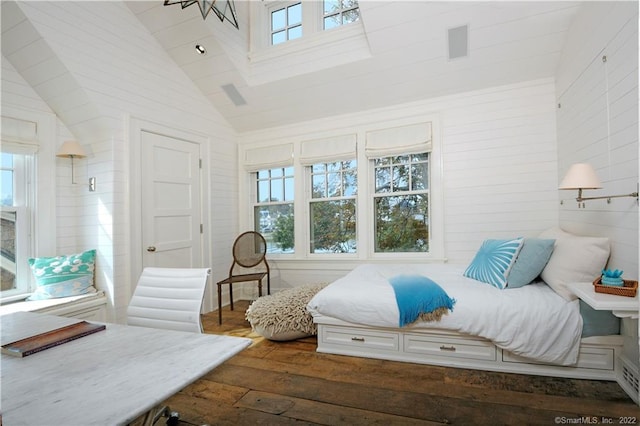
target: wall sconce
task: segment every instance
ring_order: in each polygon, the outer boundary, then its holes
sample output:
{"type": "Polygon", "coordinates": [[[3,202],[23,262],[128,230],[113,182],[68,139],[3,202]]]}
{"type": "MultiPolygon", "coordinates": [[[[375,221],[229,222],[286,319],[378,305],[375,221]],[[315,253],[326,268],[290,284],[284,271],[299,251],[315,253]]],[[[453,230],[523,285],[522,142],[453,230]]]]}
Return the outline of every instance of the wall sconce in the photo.
{"type": "Polygon", "coordinates": [[[566,174],[559,187],[562,190],[578,190],[578,196],[576,199],[580,208],[580,203],[582,203],[582,207],[584,207],[584,201],[588,200],[607,199],[607,203],[611,203],[611,198],[632,197],[636,198],[636,202],[638,199],[638,192],[634,192],[629,194],[617,195],[611,195],[592,197],[583,197],[581,192],[585,189],[601,189],[602,185],[593,168],[590,164],[584,163],[577,163],[572,165],[566,174]]]}
{"type": "Polygon", "coordinates": [[[65,141],[61,147],[56,155],[58,157],[71,159],[72,179],[72,184],[75,184],[74,169],[74,158],[82,158],[86,157],[85,151],[80,144],[76,141],[71,140],[69,141],[65,141]]]}

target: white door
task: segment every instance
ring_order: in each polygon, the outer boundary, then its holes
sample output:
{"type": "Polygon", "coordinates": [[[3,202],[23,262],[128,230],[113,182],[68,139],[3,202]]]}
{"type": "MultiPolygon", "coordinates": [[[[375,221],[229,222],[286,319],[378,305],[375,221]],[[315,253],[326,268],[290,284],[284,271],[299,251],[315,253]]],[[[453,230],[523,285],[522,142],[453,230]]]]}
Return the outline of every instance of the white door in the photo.
{"type": "Polygon", "coordinates": [[[141,202],[142,224],[142,266],[171,267],[202,267],[201,175],[200,146],[196,143],[142,130],[141,136],[141,202]]]}

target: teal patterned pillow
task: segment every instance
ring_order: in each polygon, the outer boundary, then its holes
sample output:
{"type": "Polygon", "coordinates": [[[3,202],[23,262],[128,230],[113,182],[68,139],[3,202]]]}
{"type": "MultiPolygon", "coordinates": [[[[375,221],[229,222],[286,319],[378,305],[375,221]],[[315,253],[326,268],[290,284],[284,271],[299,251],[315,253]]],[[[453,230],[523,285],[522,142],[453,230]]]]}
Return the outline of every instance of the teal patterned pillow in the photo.
{"type": "Polygon", "coordinates": [[[464,276],[483,282],[490,284],[500,289],[504,289],[506,286],[508,274],[523,244],[523,238],[515,238],[517,239],[503,240],[489,239],[484,241],[471,263],[465,271],[464,276]]]}
{"type": "Polygon", "coordinates": [[[29,258],[28,262],[36,281],[37,286],[36,291],[26,300],[41,300],[86,294],[95,292],[94,281],[94,277],[96,250],[91,250],[78,254],[53,257],[29,258]]]}

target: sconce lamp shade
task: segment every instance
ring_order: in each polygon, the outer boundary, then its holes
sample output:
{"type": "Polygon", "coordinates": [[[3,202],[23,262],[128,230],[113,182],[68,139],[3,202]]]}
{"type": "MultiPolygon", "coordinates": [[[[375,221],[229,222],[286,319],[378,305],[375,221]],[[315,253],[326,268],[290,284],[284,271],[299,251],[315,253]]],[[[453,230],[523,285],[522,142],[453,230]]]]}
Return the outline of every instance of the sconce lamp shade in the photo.
{"type": "Polygon", "coordinates": [[[595,171],[591,165],[586,163],[576,163],[571,166],[566,174],[559,187],[559,189],[564,190],[589,189],[598,189],[602,188],[601,182],[597,176],[595,171]]]}
{"type": "Polygon", "coordinates": [[[81,158],[86,157],[86,153],[82,147],[78,142],[73,140],[68,140],[70,141],[65,141],[59,150],[56,155],[57,157],[72,158],[81,158]]]}

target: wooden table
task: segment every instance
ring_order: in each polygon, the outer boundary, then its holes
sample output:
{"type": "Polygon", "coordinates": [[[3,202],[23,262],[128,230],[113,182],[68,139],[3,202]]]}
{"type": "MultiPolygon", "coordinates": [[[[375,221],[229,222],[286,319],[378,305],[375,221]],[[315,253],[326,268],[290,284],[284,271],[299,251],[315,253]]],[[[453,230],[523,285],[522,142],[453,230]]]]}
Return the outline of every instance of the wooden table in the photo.
{"type": "MultiPolygon", "coordinates": [[[[107,329],[22,358],[2,354],[0,366],[0,378],[2,385],[1,405],[2,421],[5,425],[109,425],[128,424],[250,345],[251,340],[237,337],[179,332],[106,323],[107,329]]],[[[1,316],[1,340],[3,344],[81,321],[77,319],[25,312],[19,312],[1,316]]]]}

